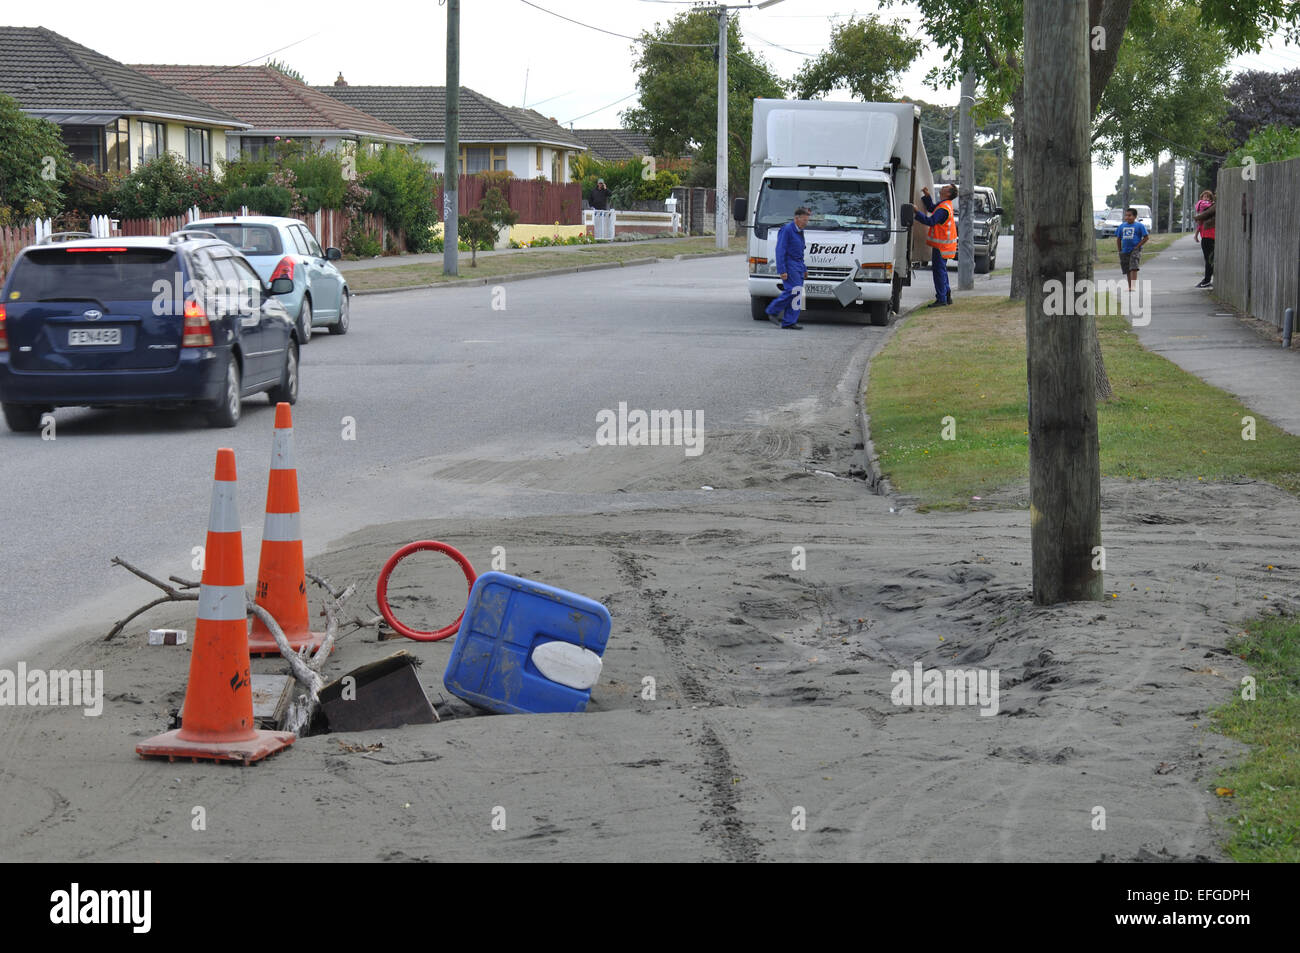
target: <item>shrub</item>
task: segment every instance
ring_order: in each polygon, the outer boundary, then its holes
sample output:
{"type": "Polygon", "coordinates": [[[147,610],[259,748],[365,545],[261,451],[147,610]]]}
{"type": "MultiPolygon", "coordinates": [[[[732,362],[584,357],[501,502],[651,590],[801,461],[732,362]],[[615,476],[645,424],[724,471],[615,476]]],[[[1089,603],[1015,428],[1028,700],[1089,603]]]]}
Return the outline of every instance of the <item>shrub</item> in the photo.
{"type": "Polygon", "coordinates": [[[1300,156],[1300,127],[1290,127],[1282,125],[1272,125],[1258,129],[1239,147],[1228,156],[1224,163],[1227,167],[1244,166],[1246,157],[1252,158],[1255,163],[1282,161],[1300,156]]]}
{"type": "Polygon", "coordinates": [[[219,210],[225,199],[224,187],[210,171],[204,171],[191,166],[174,153],[166,152],[150,160],[119,181],[108,200],[115,215],[122,218],[143,218],[179,215],[194,204],[208,211],[219,210]]]}
{"type": "Polygon", "coordinates": [[[288,216],[294,208],[295,197],[291,189],[278,185],[262,185],[251,187],[242,187],[233,189],[227,194],[225,203],[230,211],[238,210],[242,206],[247,206],[251,211],[270,216],[288,216]]]}
{"type": "Polygon", "coordinates": [[[406,148],[389,145],[377,155],[371,155],[363,148],[356,157],[358,178],[371,193],[363,206],[366,211],[383,215],[389,229],[405,233],[408,251],[419,252],[430,250],[431,228],[438,220],[436,182],[431,165],[406,148]]]}
{"type": "Polygon", "coordinates": [[[10,96],[0,95],[0,219],[17,222],[31,217],[57,215],[65,205],[59,184],[67,181],[71,172],[71,164],[58,125],[27,116],[10,96]]]}

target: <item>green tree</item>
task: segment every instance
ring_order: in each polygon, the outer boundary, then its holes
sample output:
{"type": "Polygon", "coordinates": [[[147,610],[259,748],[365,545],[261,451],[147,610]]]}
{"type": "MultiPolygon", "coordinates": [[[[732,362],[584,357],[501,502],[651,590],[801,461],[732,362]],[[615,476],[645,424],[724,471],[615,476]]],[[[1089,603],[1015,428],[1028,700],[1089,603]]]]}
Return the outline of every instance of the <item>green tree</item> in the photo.
{"type": "Polygon", "coordinates": [[[1201,24],[1199,7],[1188,0],[1143,0],[1135,5],[1114,72],[1102,95],[1093,122],[1094,155],[1108,160],[1125,151],[1133,161],[1149,161],[1174,144],[1198,145],[1210,141],[1228,111],[1223,91],[1227,78],[1227,47],[1220,30],[1201,24]]]}
{"type": "Polygon", "coordinates": [[[801,99],[817,99],[839,88],[846,88],[861,101],[892,101],[897,97],[896,86],[899,75],[908,69],[922,48],[922,41],[909,35],[905,26],[898,21],[884,22],[876,14],[867,14],[862,20],[853,15],[847,22],[833,28],[828,49],[802,67],[794,77],[795,96],[801,99]]]}
{"type": "Polygon", "coordinates": [[[72,167],[58,125],[26,115],[13,98],[0,93],[0,224],[57,215],[64,205],[60,185],[69,181],[72,167]]]}
{"type": "Polygon", "coordinates": [[[1300,0],[1199,0],[1201,21],[1207,26],[1221,29],[1230,48],[1234,52],[1260,49],[1264,39],[1282,30],[1289,43],[1300,42],[1300,0]]]}
{"type": "Polygon", "coordinates": [[[432,245],[432,227],[438,220],[437,185],[431,165],[404,146],[389,145],[373,156],[365,146],[358,149],[356,164],[358,180],[371,192],[363,207],[366,212],[383,214],[387,227],[404,232],[407,248],[411,252],[428,251],[432,245]]]}
{"type": "Polygon", "coordinates": [[[1243,166],[1248,156],[1256,163],[1276,162],[1300,157],[1300,127],[1291,127],[1280,125],[1271,125],[1255,131],[1242,145],[1231,153],[1224,161],[1224,166],[1243,166]]]}
{"type": "Polygon", "coordinates": [[[472,254],[471,266],[475,268],[477,247],[492,248],[502,228],[512,226],[518,222],[519,213],[511,209],[499,188],[489,188],[477,207],[469,210],[466,214],[458,218],[458,237],[468,243],[472,254]]]}
{"type": "MultiPolygon", "coordinates": [[[[678,13],[666,26],[644,31],[635,50],[639,105],[621,114],[623,126],[647,130],[654,155],[672,156],[694,153],[693,176],[707,175],[715,166],[717,115],[717,62],[710,48],[718,44],[717,20],[703,12],[678,13]],[[697,46],[669,46],[664,43],[701,44],[697,46]]],[[[763,59],[749,50],[742,41],[737,21],[733,16],[728,22],[728,154],[729,188],[737,194],[747,186],[752,120],[752,100],[759,97],[782,98],[786,87],[763,59]]]]}
{"type": "Polygon", "coordinates": [[[276,59],[268,59],[264,65],[268,66],[286,76],[296,80],[306,85],[306,81],[301,73],[283,61],[276,59]]]}

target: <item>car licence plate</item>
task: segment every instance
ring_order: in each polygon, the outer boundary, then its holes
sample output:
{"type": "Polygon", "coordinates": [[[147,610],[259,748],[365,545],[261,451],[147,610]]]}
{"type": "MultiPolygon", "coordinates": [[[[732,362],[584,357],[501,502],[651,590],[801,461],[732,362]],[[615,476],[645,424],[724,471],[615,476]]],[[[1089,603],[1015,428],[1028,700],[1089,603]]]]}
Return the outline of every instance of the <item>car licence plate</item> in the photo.
{"type": "Polygon", "coordinates": [[[833,289],[830,284],[816,283],[806,283],[805,287],[807,295],[814,296],[829,297],[833,296],[833,289]]]}
{"type": "Polygon", "coordinates": [[[68,333],[68,344],[72,346],[101,345],[119,345],[121,341],[121,328],[95,328],[93,329],[70,329],[68,333]]]}

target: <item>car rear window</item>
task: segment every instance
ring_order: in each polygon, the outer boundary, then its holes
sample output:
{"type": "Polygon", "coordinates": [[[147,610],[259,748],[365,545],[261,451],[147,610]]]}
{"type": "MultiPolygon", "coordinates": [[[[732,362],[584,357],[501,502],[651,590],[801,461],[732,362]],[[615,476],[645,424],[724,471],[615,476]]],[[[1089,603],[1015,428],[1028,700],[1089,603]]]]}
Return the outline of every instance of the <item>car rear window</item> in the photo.
{"type": "Polygon", "coordinates": [[[284,252],[277,227],[269,225],[247,224],[209,224],[200,222],[194,227],[215,234],[223,240],[239,249],[244,255],[279,255],[284,252]]]}
{"type": "Polygon", "coordinates": [[[179,267],[174,248],[140,248],[76,249],[53,247],[31,250],[16,263],[8,288],[10,300],[31,301],[91,298],[101,301],[133,301],[153,299],[156,295],[155,282],[162,281],[169,288],[176,284],[179,267]]]}

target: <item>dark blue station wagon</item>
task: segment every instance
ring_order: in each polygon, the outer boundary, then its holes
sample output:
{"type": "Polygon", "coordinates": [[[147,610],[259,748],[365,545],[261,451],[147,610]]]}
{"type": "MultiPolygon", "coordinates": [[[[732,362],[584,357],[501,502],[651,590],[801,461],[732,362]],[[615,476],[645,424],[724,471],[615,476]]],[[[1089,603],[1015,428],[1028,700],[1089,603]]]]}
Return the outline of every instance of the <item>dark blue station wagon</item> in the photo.
{"type": "Polygon", "coordinates": [[[292,281],[281,280],[268,287],[238,250],[212,236],[180,231],[168,237],[87,239],[26,247],[18,257],[0,294],[0,404],[10,429],[21,432],[39,430],[43,414],[62,406],[191,408],[203,412],[214,426],[235,426],[243,397],[267,391],[272,402],[296,402],[299,386],[298,331],[277,296],[292,291],[292,281]]]}

